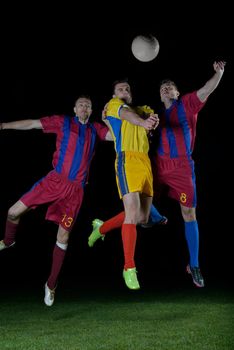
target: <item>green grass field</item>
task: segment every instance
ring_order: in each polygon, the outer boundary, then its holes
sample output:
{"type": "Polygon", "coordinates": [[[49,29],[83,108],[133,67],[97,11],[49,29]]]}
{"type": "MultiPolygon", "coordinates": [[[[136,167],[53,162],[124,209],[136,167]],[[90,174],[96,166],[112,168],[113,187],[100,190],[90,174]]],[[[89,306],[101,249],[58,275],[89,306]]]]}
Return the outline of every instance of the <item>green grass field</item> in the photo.
{"type": "Polygon", "coordinates": [[[160,289],[153,287],[138,291],[130,291],[124,288],[120,289],[113,287],[96,287],[96,291],[89,288],[68,287],[66,283],[57,290],[55,304],[50,308],[43,304],[43,290],[34,287],[30,289],[21,288],[2,291],[0,309],[0,349],[21,350],[105,350],[227,350],[234,350],[234,297],[232,291],[227,288],[213,288],[196,289],[192,287],[168,288],[160,289]]]}

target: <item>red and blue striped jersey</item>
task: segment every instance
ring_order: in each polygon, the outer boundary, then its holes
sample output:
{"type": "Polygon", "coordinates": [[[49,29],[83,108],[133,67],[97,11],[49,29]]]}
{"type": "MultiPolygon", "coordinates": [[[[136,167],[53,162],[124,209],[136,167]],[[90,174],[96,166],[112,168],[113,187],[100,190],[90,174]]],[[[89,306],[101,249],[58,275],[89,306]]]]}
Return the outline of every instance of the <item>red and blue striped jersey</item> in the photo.
{"type": "Polygon", "coordinates": [[[178,100],[174,100],[174,101],[170,108],[164,110],[160,117],[160,125],[159,129],[160,137],[160,141],[159,146],[157,151],[157,155],[166,159],[171,159],[183,157],[190,157],[192,153],[194,146],[196,134],[196,130],[197,116],[199,111],[201,110],[205,103],[201,102],[197,96],[196,90],[183,96],[178,100]]]}
{"type": "Polygon", "coordinates": [[[56,140],[56,149],[53,155],[53,166],[55,170],[69,180],[77,182],[83,186],[84,186],[87,180],[88,172],[92,158],[94,154],[97,139],[104,140],[108,129],[107,127],[97,122],[84,124],[80,123],[77,117],[61,116],[56,115],[48,117],[44,117],[40,119],[44,133],[54,133],[57,135],[56,140]]]}

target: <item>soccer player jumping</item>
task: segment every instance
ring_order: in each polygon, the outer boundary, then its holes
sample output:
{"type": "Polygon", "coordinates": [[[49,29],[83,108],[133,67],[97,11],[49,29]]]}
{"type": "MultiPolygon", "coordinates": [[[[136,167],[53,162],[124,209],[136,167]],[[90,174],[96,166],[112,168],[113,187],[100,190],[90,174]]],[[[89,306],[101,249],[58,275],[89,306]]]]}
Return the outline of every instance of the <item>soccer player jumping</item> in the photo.
{"type": "Polygon", "coordinates": [[[95,219],[93,222],[93,231],[88,239],[89,246],[92,247],[98,239],[103,238],[106,233],[115,228],[121,228],[124,256],[124,262],[123,277],[128,288],[135,290],[140,288],[136,273],[136,269],[134,257],[137,234],[136,226],[140,223],[147,223],[151,206],[153,193],[153,180],[150,160],[148,156],[149,144],[147,132],[157,127],[159,121],[157,116],[149,107],[145,106],[136,108],[132,107],[132,97],[130,85],[126,80],[118,80],[113,85],[113,97],[106,106],[105,116],[104,120],[108,126],[113,136],[116,154],[115,168],[117,185],[120,197],[123,201],[124,207],[124,211],[103,223],[101,220],[95,219]],[[142,118],[142,114],[146,114],[146,119],[142,118]]]}
{"type": "Polygon", "coordinates": [[[91,161],[94,154],[95,147],[97,139],[104,140],[113,140],[110,132],[106,126],[96,122],[90,124],[89,119],[92,112],[92,102],[88,96],[81,96],[76,100],[74,110],[76,116],[72,117],[61,115],[56,115],[35,120],[31,119],[6,123],[0,123],[0,130],[11,129],[23,130],[38,129],[42,129],[46,133],[56,133],[56,150],[53,156],[53,170],[40,180],[9,209],[6,224],[4,239],[0,241],[0,251],[15,245],[15,239],[16,233],[21,217],[25,212],[42,204],[48,204],[46,219],[53,221],[58,225],[57,240],[54,248],[51,271],[48,279],[45,285],[45,294],[44,301],[47,306],[51,306],[54,302],[54,297],[58,276],[64,260],[68,244],[69,236],[78,214],[83,200],[84,190],[91,161]]]}
{"type": "MultiPolygon", "coordinates": [[[[215,90],[219,83],[224,72],[225,62],[223,61],[214,62],[213,66],[215,73],[199,90],[186,94],[179,98],[180,94],[176,85],[172,80],[163,80],[160,85],[160,92],[161,100],[164,105],[164,110],[162,114],[160,112],[160,123],[159,127],[160,141],[159,145],[156,149],[151,149],[152,157],[152,167],[154,175],[154,181],[157,191],[162,187],[166,187],[168,191],[168,195],[179,202],[184,223],[185,235],[190,257],[190,261],[187,267],[187,271],[192,277],[193,283],[198,287],[204,287],[204,281],[199,266],[199,231],[196,216],[196,188],[194,162],[192,155],[195,141],[198,112],[202,109],[209,95],[215,90]]],[[[154,207],[151,208],[152,215],[150,221],[154,221],[154,207]]]]}

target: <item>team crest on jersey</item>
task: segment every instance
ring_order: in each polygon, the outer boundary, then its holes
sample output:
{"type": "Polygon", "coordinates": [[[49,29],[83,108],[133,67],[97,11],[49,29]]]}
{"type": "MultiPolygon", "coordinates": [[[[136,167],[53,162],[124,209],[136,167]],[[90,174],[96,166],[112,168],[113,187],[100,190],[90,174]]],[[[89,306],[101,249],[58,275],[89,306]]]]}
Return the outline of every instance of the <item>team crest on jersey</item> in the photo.
{"type": "Polygon", "coordinates": [[[187,197],[186,193],[181,193],[180,198],[180,202],[185,203],[186,203],[187,199],[187,197]]]}

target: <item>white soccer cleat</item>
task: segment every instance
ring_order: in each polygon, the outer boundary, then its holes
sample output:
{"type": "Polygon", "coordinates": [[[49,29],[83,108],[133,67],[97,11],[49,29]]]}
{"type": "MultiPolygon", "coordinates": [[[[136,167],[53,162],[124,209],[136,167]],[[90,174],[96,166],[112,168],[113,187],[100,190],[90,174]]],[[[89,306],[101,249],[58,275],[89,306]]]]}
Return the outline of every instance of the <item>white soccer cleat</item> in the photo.
{"type": "Polygon", "coordinates": [[[0,251],[11,247],[15,245],[15,242],[14,242],[8,246],[5,244],[3,240],[1,240],[0,243],[0,251]]]}
{"type": "Polygon", "coordinates": [[[45,294],[44,301],[47,306],[52,306],[54,302],[55,290],[56,289],[51,290],[47,285],[47,284],[46,282],[44,289],[45,287],[45,294]]]}

